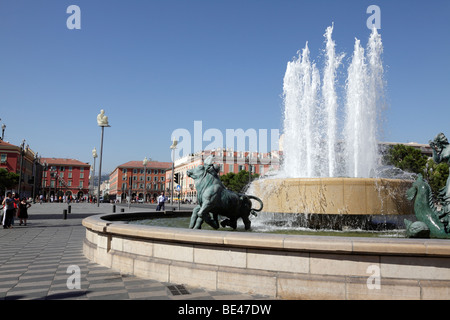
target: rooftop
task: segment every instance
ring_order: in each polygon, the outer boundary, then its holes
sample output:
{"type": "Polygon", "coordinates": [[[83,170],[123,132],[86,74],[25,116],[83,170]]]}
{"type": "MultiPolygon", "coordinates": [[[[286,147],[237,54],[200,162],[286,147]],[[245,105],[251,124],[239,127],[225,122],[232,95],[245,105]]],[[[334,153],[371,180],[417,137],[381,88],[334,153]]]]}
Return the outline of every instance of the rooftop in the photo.
{"type": "Polygon", "coordinates": [[[90,166],[90,164],[88,163],[82,162],[78,160],[74,159],[60,158],[41,158],[41,163],[42,163],[46,162],[48,165],[52,165],[71,166],[90,166]]]}
{"type": "MultiPolygon", "coordinates": [[[[168,169],[172,167],[172,163],[170,162],[149,161],[147,162],[146,168],[168,169]]],[[[139,161],[130,161],[120,165],[117,167],[124,168],[144,168],[143,161],[141,160],[139,161]]]]}

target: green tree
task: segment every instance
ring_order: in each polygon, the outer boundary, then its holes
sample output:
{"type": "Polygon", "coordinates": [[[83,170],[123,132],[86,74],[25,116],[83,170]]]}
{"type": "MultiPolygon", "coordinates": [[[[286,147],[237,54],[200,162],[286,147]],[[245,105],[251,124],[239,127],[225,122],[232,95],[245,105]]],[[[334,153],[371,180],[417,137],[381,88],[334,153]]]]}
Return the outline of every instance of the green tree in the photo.
{"type": "Polygon", "coordinates": [[[4,194],[6,190],[12,189],[13,188],[18,185],[19,181],[19,175],[13,172],[10,172],[3,168],[0,168],[0,190],[2,194],[4,194]]]}
{"type": "Polygon", "coordinates": [[[408,172],[417,173],[422,173],[424,169],[427,162],[427,157],[421,153],[421,151],[415,148],[401,144],[399,144],[390,148],[384,157],[384,163],[389,164],[408,172]]]}
{"type": "Polygon", "coordinates": [[[416,173],[422,173],[424,178],[428,183],[432,189],[433,195],[436,198],[439,192],[446,184],[449,174],[449,168],[448,164],[443,162],[437,165],[432,158],[427,158],[424,154],[423,156],[419,150],[412,147],[399,144],[389,149],[384,156],[384,160],[385,164],[392,165],[406,171],[416,173]]]}
{"type": "Polygon", "coordinates": [[[431,157],[427,162],[423,172],[424,177],[428,182],[433,192],[435,199],[438,194],[439,190],[445,187],[447,180],[449,176],[449,167],[447,163],[442,162],[437,165],[431,157]]]}
{"type": "MultiPolygon", "coordinates": [[[[220,178],[225,187],[233,191],[240,193],[242,193],[247,185],[249,184],[249,172],[245,170],[241,170],[238,174],[231,172],[225,175],[222,175],[220,178]]],[[[252,180],[260,176],[258,175],[260,174],[252,174],[251,177],[252,180]]]]}

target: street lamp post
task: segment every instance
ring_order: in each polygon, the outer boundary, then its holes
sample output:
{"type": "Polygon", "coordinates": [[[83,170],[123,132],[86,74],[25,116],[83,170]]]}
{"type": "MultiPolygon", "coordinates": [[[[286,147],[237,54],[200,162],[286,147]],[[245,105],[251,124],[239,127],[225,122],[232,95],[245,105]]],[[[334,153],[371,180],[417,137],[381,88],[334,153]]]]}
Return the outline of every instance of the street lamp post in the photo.
{"type": "Polygon", "coordinates": [[[174,168],[175,154],[175,150],[178,143],[179,142],[175,139],[174,139],[172,144],[170,147],[171,150],[172,148],[172,174],[170,187],[171,201],[172,206],[173,204],[173,197],[174,179],[174,168]]]}
{"type": "Polygon", "coordinates": [[[1,140],[4,140],[4,134],[6,127],[5,123],[4,125],[3,123],[1,129],[2,127],[2,133],[1,140]]]}
{"type": "Polygon", "coordinates": [[[248,161],[248,178],[250,184],[251,182],[252,168],[251,161],[250,152],[249,150],[247,157],[246,157],[248,161]]]}
{"type": "Polygon", "coordinates": [[[19,179],[18,192],[19,197],[20,199],[21,187],[22,187],[21,183],[23,176],[22,172],[23,164],[23,159],[25,151],[25,139],[24,139],[21,144],[20,147],[20,156],[21,154],[20,163],[19,179]]]}
{"type": "Polygon", "coordinates": [[[147,202],[146,201],[146,168],[148,161],[147,157],[145,157],[143,161],[144,171],[144,184],[143,199],[143,203],[147,202]]]}
{"type": "Polygon", "coordinates": [[[33,171],[32,169],[33,176],[33,180],[32,193],[33,205],[35,202],[35,197],[37,178],[37,168],[36,164],[39,160],[38,153],[36,153],[33,160],[33,171]]]}
{"type": "Polygon", "coordinates": [[[94,159],[93,171],[92,176],[92,196],[91,194],[92,198],[94,195],[94,190],[95,174],[95,167],[96,159],[98,156],[96,148],[94,146],[94,149],[92,151],[92,155],[94,159]]]}
{"type": "Polygon", "coordinates": [[[99,168],[98,189],[98,197],[97,205],[99,208],[100,204],[100,190],[101,176],[102,160],[103,148],[104,128],[106,127],[110,127],[109,123],[108,122],[108,117],[104,115],[104,110],[101,110],[99,115],[98,113],[97,118],[98,127],[99,125],[101,128],[101,142],[100,159],[99,168]]]}
{"type": "Polygon", "coordinates": [[[53,199],[57,198],[56,197],[56,178],[57,170],[55,166],[51,166],[50,171],[50,181],[49,194],[51,191],[51,183],[52,178],[55,178],[54,183],[54,190],[53,199]]]}

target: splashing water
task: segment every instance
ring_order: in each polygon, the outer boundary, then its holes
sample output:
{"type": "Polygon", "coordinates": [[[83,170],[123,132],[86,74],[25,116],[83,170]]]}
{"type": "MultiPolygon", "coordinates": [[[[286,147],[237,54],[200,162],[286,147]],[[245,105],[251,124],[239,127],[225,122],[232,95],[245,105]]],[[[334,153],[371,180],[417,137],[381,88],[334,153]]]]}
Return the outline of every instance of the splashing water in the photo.
{"type": "Polygon", "coordinates": [[[337,71],[343,60],[345,54],[336,54],[335,43],[332,38],[333,26],[326,28],[325,39],[325,63],[321,85],[320,72],[310,58],[310,51],[307,44],[297,58],[287,64],[283,87],[284,99],[284,175],[288,177],[336,177],[340,176],[355,177],[370,177],[376,169],[379,158],[377,140],[379,115],[384,94],[383,69],[381,58],[383,48],[380,35],[374,27],[368,43],[367,56],[358,39],[356,39],[352,59],[347,71],[347,77],[345,89],[345,103],[343,107],[345,115],[342,133],[338,129],[339,98],[336,91],[337,71]]]}

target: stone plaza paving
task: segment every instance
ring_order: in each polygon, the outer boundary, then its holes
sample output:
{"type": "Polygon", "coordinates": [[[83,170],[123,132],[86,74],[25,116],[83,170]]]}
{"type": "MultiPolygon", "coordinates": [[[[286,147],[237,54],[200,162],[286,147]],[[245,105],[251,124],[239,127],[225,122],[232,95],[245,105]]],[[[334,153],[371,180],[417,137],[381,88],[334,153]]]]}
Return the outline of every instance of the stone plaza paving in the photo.
{"type": "MultiPolygon", "coordinates": [[[[198,288],[189,287],[182,284],[165,283],[123,274],[91,262],[84,256],[82,246],[85,235],[85,229],[82,225],[82,219],[93,214],[112,213],[112,204],[101,204],[99,208],[96,204],[80,203],[72,203],[67,219],[63,219],[63,210],[67,208],[67,204],[59,203],[35,203],[29,210],[29,218],[27,226],[19,226],[19,219],[15,218],[13,229],[0,229],[0,300],[38,300],[61,299],[84,300],[122,300],[137,299],[160,300],[244,300],[266,299],[262,296],[220,291],[213,292],[198,288]],[[75,278],[76,274],[80,275],[78,282],[75,278]],[[75,287],[79,282],[80,288],[75,287]]],[[[125,208],[125,212],[136,211],[143,209],[122,207],[117,206],[117,212],[121,212],[119,208],[125,208]]]]}

